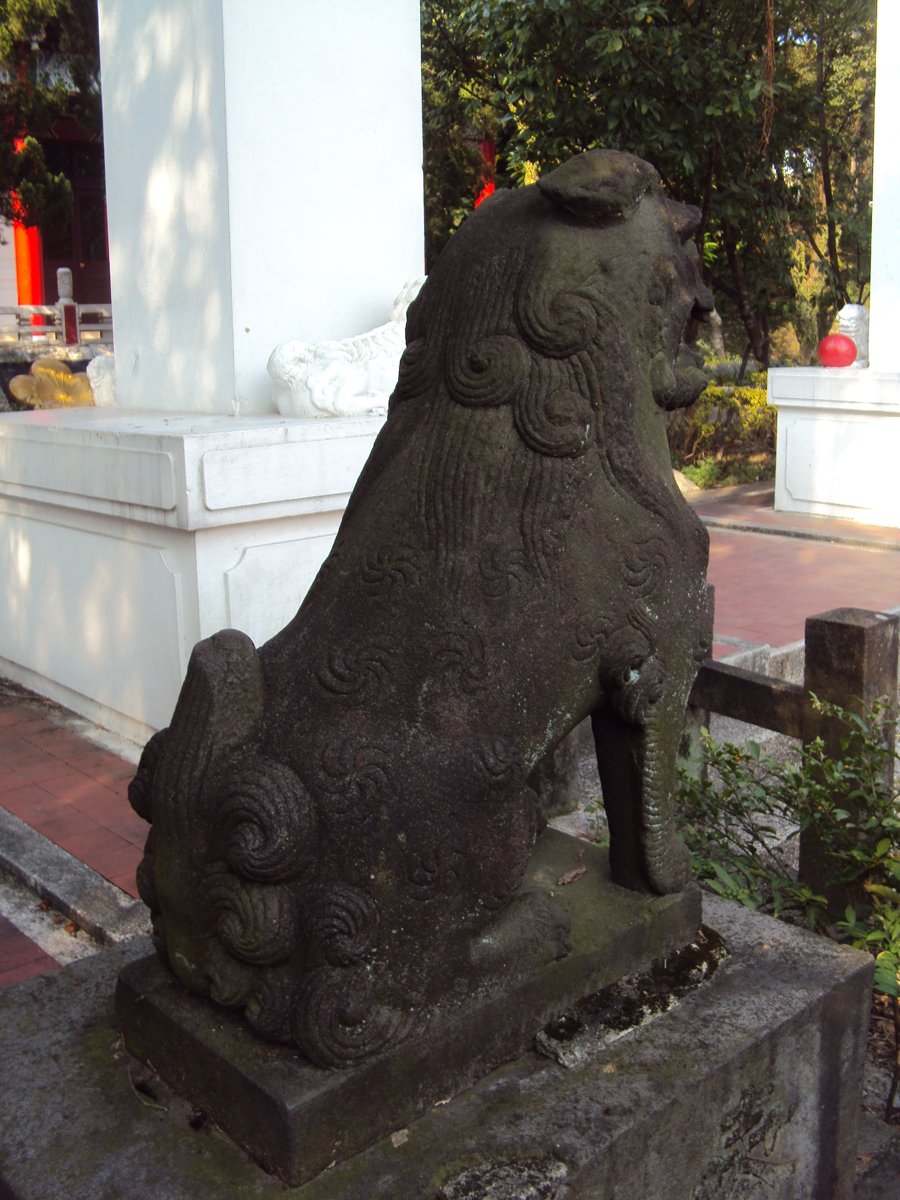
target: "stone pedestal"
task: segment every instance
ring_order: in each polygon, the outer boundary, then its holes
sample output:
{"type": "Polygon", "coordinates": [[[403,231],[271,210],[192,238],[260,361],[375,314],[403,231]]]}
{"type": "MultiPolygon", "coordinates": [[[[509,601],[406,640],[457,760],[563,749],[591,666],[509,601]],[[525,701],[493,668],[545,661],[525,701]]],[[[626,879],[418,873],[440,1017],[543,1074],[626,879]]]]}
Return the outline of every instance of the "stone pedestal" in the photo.
{"type": "Polygon", "coordinates": [[[420,1116],[434,1105],[454,1096],[503,1063],[528,1051],[538,1030],[592,992],[643,969],[692,942],[700,925],[700,895],[694,883],[679,895],[650,898],[611,884],[606,853],[555,830],[545,830],[539,841],[521,889],[549,898],[571,921],[571,950],[565,957],[524,975],[515,969],[515,953],[503,982],[478,985],[477,972],[418,1022],[418,1028],[396,1048],[350,1070],[324,1071],[311,1066],[294,1050],[260,1043],[240,1018],[188,995],[155,957],[135,963],[121,974],[117,991],[117,1012],[127,1048],[203,1109],[264,1166],[295,1186],[420,1116]]]}
{"type": "Polygon", "coordinates": [[[900,374],[869,369],[806,368],[772,369],[768,372],[768,401],[778,409],[776,460],[775,510],[804,513],[844,518],[875,525],[900,527],[900,491],[896,484],[896,465],[900,459],[900,374]]]}
{"type": "MultiPolygon", "coordinates": [[[[456,1200],[471,1198],[570,1200],[722,1200],[850,1200],[853,1192],[862,1063],[870,998],[871,960],[862,954],[710,897],[704,897],[704,920],[723,937],[730,954],[713,976],[666,1014],[594,1050],[573,1070],[528,1051],[449,1102],[434,1102],[417,1121],[397,1128],[361,1153],[326,1170],[293,1193],[300,1200],[456,1200]]],[[[2,992],[0,1004],[0,1198],[13,1200],[123,1200],[139,1195],[178,1200],[284,1197],[285,1189],[214,1128],[207,1113],[176,1098],[155,1074],[124,1052],[112,1011],[112,985],[126,958],[148,953],[146,941],[2,992]]]]}
{"type": "Polygon", "coordinates": [[[0,626],[0,672],[123,735],[139,742],[169,722],[193,644],[226,626],[241,628],[259,644],[285,625],[296,610],[330,547],[349,494],[383,419],[289,421],[279,416],[235,417],[80,409],[11,414],[0,420],[0,508],[6,535],[0,542],[0,574],[7,590],[7,616],[0,626]]]}

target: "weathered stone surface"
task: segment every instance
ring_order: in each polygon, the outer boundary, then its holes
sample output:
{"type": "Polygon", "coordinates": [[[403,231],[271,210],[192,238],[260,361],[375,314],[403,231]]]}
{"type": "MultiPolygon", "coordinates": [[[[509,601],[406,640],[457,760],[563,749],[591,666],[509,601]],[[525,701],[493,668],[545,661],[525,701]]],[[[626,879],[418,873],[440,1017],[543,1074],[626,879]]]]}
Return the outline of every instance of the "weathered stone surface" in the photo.
{"type": "MultiPolygon", "coordinates": [[[[442,1194],[458,1200],[477,1185],[506,1186],[500,1197],[536,1195],[553,1200],[851,1200],[872,961],[867,956],[707,896],[703,919],[723,937],[730,953],[711,979],[670,1011],[604,1048],[575,1071],[530,1053],[498,1070],[467,1091],[294,1191],[298,1200],[430,1200],[442,1194]]],[[[112,983],[128,956],[148,953],[144,941],[0,992],[0,1197],[9,1200],[132,1200],[136,1196],[183,1200],[264,1200],[285,1195],[285,1188],[216,1132],[203,1114],[172,1094],[153,1072],[123,1052],[112,1008],[112,983]]]]}
{"type": "Polygon", "coordinates": [[[409,312],[406,347],[387,422],[353,493],[332,552],[293,621],[258,652],[243,634],[227,630],[197,645],[170,728],[149,743],[130,797],[152,826],[139,878],[160,951],[184,987],[242,1013],[259,1036],[293,1045],[320,1069],[340,1069],[364,1062],[415,1033],[421,1016],[466,980],[479,988],[553,962],[567,951],[562,924],[546,908],[515,902],[539,828],[529,772],[585,716],[594,719],[616,882],[649,894],[677,893],[688,883],[687,857],[675,834],[670,796],[685,700],[711,638],[705,583],[707,536],[672,482],[664,410],[691,402],[705,380],[678,352],[686,323],[713,303],[699,276],[692,236],[698,213],[666,199],[654,168],[628,154],[596,150],[572,160],[531,187],[494,195],[452,240],[409,312]]]}
{"type": "Polygon", "coordinates": [[[190,996],[154,957],[134,964],[122,973],[117,992],[117,1012],[128,1049],[152,1065],[174,1088],[204,1110],[268,1169],[295,1185],[415,1119],[436,1102],[448,1100],[494,1068],[527,1052],[538,1030],[585,996],[682,948],[696,936],[700,923],[700,894],[695,885],[676,895],[650,899],[610,883],[606,853],[557,831],[543,831],[516,902],[507,910],[512,921],[524,906],[533,935],[555,941],[554,919],[565,922],[570,952],[549,965],[523,975],[517,952],[518,930],[495,948],[509,963],[506,978],[461,977],[453,989],[421,1015],[418,1028],[399,1044],[348,1071],[329,1072],[310,1066],[296,1050],[261,1044],[236,1015],[219,1013],[212,1022],[207,1002],[190,996]],[[536,902],[546,898],[547,926],[541,931],[531,916],[536,902]]]}

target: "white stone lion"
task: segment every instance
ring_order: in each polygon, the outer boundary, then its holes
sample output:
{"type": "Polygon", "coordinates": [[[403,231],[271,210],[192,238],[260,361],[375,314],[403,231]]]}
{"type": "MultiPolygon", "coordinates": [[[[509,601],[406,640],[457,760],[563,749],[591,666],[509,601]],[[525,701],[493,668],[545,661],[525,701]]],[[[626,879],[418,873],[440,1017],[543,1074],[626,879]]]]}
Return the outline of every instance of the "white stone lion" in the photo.
{"type": "Polygon", "coordinates": [[[307,418],[355,416],[384,413],[397,380],[399,362],[405,346],[406,311],[425,281],[423,276],[406,283],[394,302],[388,322],[360,335],[344,339],[310,342],[294,339],[278,345],[268,359],[267,370],[273,381],[273,399],[278,412],[286,416],[307,418]]]}

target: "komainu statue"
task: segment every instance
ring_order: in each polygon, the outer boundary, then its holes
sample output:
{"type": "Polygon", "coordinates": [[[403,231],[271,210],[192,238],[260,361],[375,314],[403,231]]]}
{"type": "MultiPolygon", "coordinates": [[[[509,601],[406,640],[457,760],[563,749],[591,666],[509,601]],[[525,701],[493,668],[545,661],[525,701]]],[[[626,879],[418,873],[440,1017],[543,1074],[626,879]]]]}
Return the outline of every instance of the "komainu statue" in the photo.
{"type": "Polygon", "coordinates": [[[239,631],[223,631],[196,646],[170,727],[149,741],[129,793],[133,806],[151,825],[138,886],[152,913],[158,951],[186,989],[241,1011],[259,1036],[295,1045],[316,1066],[338,1069],[362,1062],[419,1028],[435,998],[475,987],[475,980],[566,955],[566,927],[552,903],[519,888],[538,832],[529,772],[584,716],[592,717],[617,884],[655,894],[678,892],[688,881],[688,860],[674,830],[671,796],[686,697],[711,640],[706,588],[707,536],[673,484],[666,437],[665,410],[692,403],[705,381],[680,348],[687,323],[712,308],[691,240],[699,214],[665,196],[654,168],[627,153],[593,150],[571,160],[533,186],[495,194],[454,236],[409,312],[405,348],[388,416],[349,503],[332,551],[292,622],[259,650],[239,631]]]}

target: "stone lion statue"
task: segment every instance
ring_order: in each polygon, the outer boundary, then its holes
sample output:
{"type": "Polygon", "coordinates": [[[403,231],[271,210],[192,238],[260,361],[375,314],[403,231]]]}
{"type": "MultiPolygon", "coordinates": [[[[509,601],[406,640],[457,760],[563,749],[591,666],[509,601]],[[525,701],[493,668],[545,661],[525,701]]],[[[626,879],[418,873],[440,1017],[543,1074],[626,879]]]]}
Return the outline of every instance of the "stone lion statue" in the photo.
{"type": "Polygon", "coordinates": [[[276,409],[283,415],[303,418],[346,417],[384,413],[397,377],[398,364],[405,345],[404,333],[407,309],[424,283],[424,277],[418,277],[405,284],[394,301],[387,322],[364,333],[343,339],[308,342],[296,339],[282,343],[274,349],[267,362],[267,370],[273,382],[272,393],[276,409]]]}
{"type": "Polygon", "coordinates": [[[698,212],[668,199],[652,166],[626,153],[597,150],[575,157],[533,186],[494,194],[456,233],[409,311],[404,352],[387,419],[351,498],[331,554],[290,624],[259,650],[239,631],[223,631],[196,646],[170,727],[149,741],[129,793],[135,809],[152,824],[138,882],[152,915],[158,949],[184,987],[238,1010],[261,1037],[291,1043],[322,1069],[359,1064],[416,1029],[434,998],[470,988],[470,979],[556,958],[567,951],[566,923],[520,886],[539,829],[528,773],[580,720],[591,715],[611,835],[611,869],[618,884],[656,894],[680,891],[688,880],[688,860],[674,830],[671,793],[686,698],[711,641],[706,585],[707,535],[673,485],[664,410],[693,401],[705,379],[681,352],[683,330],[713,303],[700,278],[694,243],[698,212]]]}

